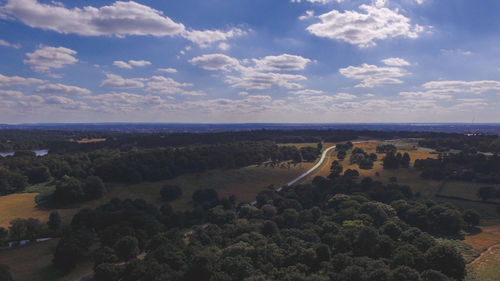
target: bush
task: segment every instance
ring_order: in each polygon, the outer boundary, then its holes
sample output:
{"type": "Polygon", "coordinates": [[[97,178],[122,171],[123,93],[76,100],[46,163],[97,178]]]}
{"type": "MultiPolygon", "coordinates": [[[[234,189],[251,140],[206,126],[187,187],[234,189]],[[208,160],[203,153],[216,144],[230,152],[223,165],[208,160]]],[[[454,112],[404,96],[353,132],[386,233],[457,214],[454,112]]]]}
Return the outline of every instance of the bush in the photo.
{"type": "Polygon", "coordinates": [[[161,196],[163,200],[168,202],[173,201],[179,198],[182,194],[182,189],[178,186],[169,185],[165,185],[160,191],[161,196]]]}

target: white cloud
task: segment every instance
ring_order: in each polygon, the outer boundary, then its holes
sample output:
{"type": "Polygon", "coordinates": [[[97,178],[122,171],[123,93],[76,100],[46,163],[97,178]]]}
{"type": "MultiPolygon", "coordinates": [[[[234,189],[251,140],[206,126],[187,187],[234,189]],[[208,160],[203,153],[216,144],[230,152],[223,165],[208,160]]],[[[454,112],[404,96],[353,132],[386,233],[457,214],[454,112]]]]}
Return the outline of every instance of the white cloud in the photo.
{"type": "Polygon", "coordinates": [[[195,95],[202,95],[205,93],[193,91],[187,91],[183,88],[194,86],[189,83],[180,83],[176,81],[171,78],[160,76],[153,76],[147,80],[145,91],[158,94],[172,94],[195,95]]]}
{"type": "Polygon", "coordinates": [[[313,10],[309,10],[307,11],[306,11],[304,15],[302,15],[297,19],[302,20],[306,20],[313,17],[315,13],[314,12],[313,10]]]}
{"type": "Polygon", "coordinates": [[[178,71],[174,68],[158,68],[157,71],[162,72],[173,73],[177,73],[178,71]]]}
{"type": "Polygon", "coordinates": [[[320,4],[325,4],[333,2],[341,3],[344,0],[291,0],[292,3],[300,3],[304,1],[305,2],[315,3],[320,4]]]}
{"type": "Polygon", "coordinates": [[[0,89],[0,98],[20,98],[24,96],[24,95],[21,91],[13,90],[4,90],[0,89]]]}
{"type": "Polygon", "coordinates": [[[55,47],[41,46],[32,53],[26,53],[27,59],[23,60],[24,64],[29,64],[34,71],[41,72],[49,72],[53,68],[58,69],[63,67],[66,65],[75,63],[79,60],[74,57],[77,53],[76,51],[63,47],[55,47]]]}
{"type": "Polygon", "coordinates": [[[227,31],[215,30],[191,30],[183,32],[182,36],[194,43],[202,47],[208,47],[210,44],[221,41],[225,41],[231,38],[244,35],[247,33],[241,29],[237,28],[233,28],[227,31]]]}
{"type": "Polygon", "coordinates": [[[226,76],[225,81],[233,87],[240,88],[247,90],[263,90],[271,88],[274,85],[284,88],[289,89],[297,89],[303,86],[297,82],[303,81],[308,79],[302,75],[285,74],[268,72],[260,72],[250,69],[242,70],[239,76],[230,75],[226,76]]]}
{"type": "Polygon", "coordinates": [[[288,92],[289,94],[296,95],[321,95],[325,94],[324,91],[318,90],[307,89],[303,89],[303,90],[292,91],[288,92]]]}
{"type": "Polygon", "coordinates": [[[37,87],[35,91],[39,93],[57,95],[90,95],[91,91],[87,89],[75,86],[61,84],[57,83],[58,84],[48,84],[37,87]]]}
{"type": "Polygon", "coordinates": [[[245,91],[241,91],[237,94],[240,96],[247,96],[248,94],[249,93],[245,91]]]}
{"type": "Polygon", "coordinates": [[[183,24],[174,22],[168,17],[164,16],[162,12],[132,1],[126,2],[118,1],[108,6],[103,6],[99,8],[88,6],[81,8],[75,8],[69,9],[59,5],[53,5],[40,3],[35,0],[10,0],[0,9],[7,15],[15,18],[27,25],[34,28],[40,28],[66,34],[70,33],[89,36],[116,35],[114,36],[137,35],[170,36],[181,34],[185,29],[183,24]]]}
{"type": "Polygon", "coordinates": [[[132,66],[138,67],[142,67],[146,66],[151,65],[151,62],[144,60],[129,60],[128,63],[132,66]]]}
{"type": "Polygon", "coordinates": [[[361,80],[363,82],[355,87],[372,87],[384,84],[398,84],[403,83],[399,78],[408,75],[408,73],[405,69],[398,67],[381,67],[374,65],[369,65],[365,63],[358,67],[354,66],[350,66],[346,68],[339,69],[339,72],[346,77],[357,80],[361,80]]]}
{"type": "Polygon", "coordinates": [[[57,96],[53,95],[46,98],[45,97],[45,102],[48,104],[52,105],[56,105],[58,109],[75,110],[87,109],[87,104],[81,101],[76,101],[70,98],[66,97],[57,96]]]}
{"type": "Polygon", "coordinates": [[[423,31],[423,27],[418,25],[412,26],[409,19],[403,15],[399,14],[397,10],[394,11],[387,8],[367,5],[361,5],[359,8],[367,13],[362,13],[355,11],[346,11],[342,13],[337,10],[333,10],[319,16],[320,22],[310,25],[307,29],[309,32],[319,37],[323,37],[331,39],[340,40],[362,47],[371,47],[376,45],[376,40],[399,37],[417,38],[419,33],[423,31]]]}
{"type": "Polygon", "coordinates": [[[102,81],[101,86],[105,86],[113,88],[129,89],[136,88],[144,88],[144,91],[151,93],[160,94],[177,94],[193,96],[200,96],[206,94],[202,91],[198,91],[186,90],[185,88],[194,86],[190,83],[182,83],[178,82],[171,78],[160,76],[154,76],[147,78],[124,78],[118,75],[114,74],[107,73],[106,76],[108,78],[102,81]]]}
{"type": "Polygon", "coordinates": [[[357,98],[357,96],[355,95],[350,94],[346,93],[339,93],[333,96],[335,99],[342,100],[351,100],[357,98]]]}
{"type": "Polygon", "coordinates": [[[114,92],[93,96],[89,96],[88,99],[96,104],[95,110],[99,111],[110,112],[130,112],[142,110],[150,110],[162,105],[166,102],[160,97],[152,95],[142,95],[130,93],[122,92],[114,92]]]}
{"type": "Polygon", "coordinates": [[[417,91],[415,92],[400,92],[399,95],[407,98],[416,99],[431,99],[448,100],[452,98],[452,96],[447,94],[437,93],[435,93],[431,91],[417,91]]]}
{"type": "Polygon", "coordinates": [[[479,94],[490,91],[500,91],[500,81],[490,80],[472,81],[468,81],[453,80],[449,81],[433,81],[422,84],[423,88],[428,89],[434,92],[451,94],[456,93],[466,93],[479,94]]]}
{"type": "Polygon", "coordinates": [[[122,61],[114,61],[113,64],[114,65],[117,67],[124,69],[131,69],[134,67],[142,67],[146,66],[151,65],[151,62],[144,60],[129,60],[128,62],[122,61]]]}
{"type": "Polygon", "coordinates": [[[0,40],[0,46],[13,48],[17,49],[21,48],[21,45],[19,44],[13,44],[1,39],[0,40]]]}
{"type": "Polygon", "coordinates": [[[411,65],[409,62],[401,58],[397,58],[393,57],[394,58],[390,58],[384,59],[382,61],[383,63],[389,66],[407,66],[411,65]]]}
{"type": "Polygon", "coordinates": [[[253,59],[254,64],[256,69],[263,71],[293,71],[304,70],[307,64],[311,62],[311,60],[297,55],[282,54],[277,56],[267,56],[261,59],[253,59]]]}
{"type": "Polygon", "coordinates": [[[223,54],[207,54],[193,58],[189,61],[191,64],[196,65],[206,70],[221,70],[228,71],[232,68],[237,68],[240,64],[238,60],[223,54]]]}
{"type": "Polygon", "coordinates": [[[22,86],[30,85],[31,84],[42,83],[45,81],[40,79],[32,78],[26,78],[18,76],[5,76],[1,74],[0,75],[0,87],[5,87],[21,85],[22,86]]]}
{"type": "Polygon", "coordinates": [[[268,89],[275,85],[279,87],[290,89],[297,89],[303,86],[297,82],[307,80],[306,76],[271,72],[267,71],[291,71],[304,69],[307,64],[311,60],[298,56],[284,54],[277,56],[268,56],[261,59],[252,59],[253,66],[246,66],[251,60],[242,60],[243,66],[238,59],[222,54],[206,54],[201,56],[193,58],[189,62],[202,68],[208,70],[221,70],[227,72],[233,72],[225,77],[225,82],[229,84],[233,87],[240,88],[247,90],[261,90],[268,89]]]}
{"type": "Polygon", "coordinates": [[[142,79],[133,78],[131,79],[126,79],[118,75],[109,73],[106,73],[106,79],[102,81],[101,86],[103,86],[115,88],[140,88],[144,87],[144,83],[140,80],[144,80],[142,79]]]}
{"type": "Polygon", "coordinates": [[[114,60],[113,65],[119,68],[126,69],[132,69],[132,66],[126,62],[122,61],[115,61],[114,60]]]}
{"type": "Polygon", "coordinates": [[[226,51],[230,49],[230,45],[225,42],[222,42],[218,44],[218,49],[223,50],[221,51],[226,51]]]}

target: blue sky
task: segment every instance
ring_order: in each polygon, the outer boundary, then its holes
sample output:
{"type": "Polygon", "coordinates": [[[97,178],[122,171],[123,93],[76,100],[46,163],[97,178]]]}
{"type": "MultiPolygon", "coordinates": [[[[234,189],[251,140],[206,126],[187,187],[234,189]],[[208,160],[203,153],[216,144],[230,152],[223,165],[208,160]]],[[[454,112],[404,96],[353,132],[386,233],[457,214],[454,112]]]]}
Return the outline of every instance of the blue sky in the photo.
{"type": "Polygon", "coordinates": [[[457,0],[247,0],[136,1],[90,1],[0,0],[0,123],[51,122],[373,122],[500,122],[500,2],[496,0],[473,1],[457,0]]]}

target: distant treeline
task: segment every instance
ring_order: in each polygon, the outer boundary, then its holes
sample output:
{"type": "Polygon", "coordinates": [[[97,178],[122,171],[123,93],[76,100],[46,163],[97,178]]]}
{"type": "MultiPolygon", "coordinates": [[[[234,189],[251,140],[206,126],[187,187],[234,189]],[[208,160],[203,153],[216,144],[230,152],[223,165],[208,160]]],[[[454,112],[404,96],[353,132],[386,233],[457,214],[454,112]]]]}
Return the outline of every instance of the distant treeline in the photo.
{"type": "Polygon", "coordinates": [[[204,133],[130,133],[108,132],[74,131],[8,130],[0,130],[0,151],[6,151],[48,148],[50,153],[87,152],[99,149],[119,149],[123,151],[139,148],[181,147],[195,145],[201,145],[249,141],[273,141],[277,143],[292,143],[337,142],[363,138],[383,139],[406,138],[425,138],[432,139],[437,138],[452,139],[461,137],[461,134],[452,134],[425,132],[383,131],[335,130],[263,130],[228,132],[204,133]],[[89,139],[98,138],[106,139],[106,141],[91,143],[78,143],[73,140],[89,139]]]}
{"type": "Polygon", "coordinates": [[[419,145],[425,147],[431,148],[443,152],[449,151],[451,149],[464,151],[469,152],[477,152],[475,151],[498,153],[500,152],[500,138],[495,135],[477,135],[473,136],[457,135],[452,135],[450,136],[445,136],[436,138],[428,139],[423,140],[419,141],[419,145]]]}
{"type": "MultiPolygon", "coordinates": [[[[269,161],[275,162],[289,160],[300,163],[303,159],[309,161],[316,159],[320,152],[318,148],[300,149],[294,146],[279,146],[271,141],[262,141],[260,142],[239,142],[179,148],[133,149],[128,151],[110,150],[98,150],[86,153],[82,152],[67,154],[49,154],[43,157],[36,157],[34,153],[29,151],[19,151],[12,157],[0,158],[0,195],[21,191],[29,184],[35,184],[45,182],[53,179],[58,180],[66,176],[84,180],[91,176],[97,176],[105,181],[137,183],[143,181],[153,181],[169,179],[182,174],[220,168],[226,169],[237,168],[269,161]]],[[[80,194],[81,185],[75,183],[74,192],[80,194]]],[[[72,196],[78,198],[84,198],[88,196],[72,196]]]]}

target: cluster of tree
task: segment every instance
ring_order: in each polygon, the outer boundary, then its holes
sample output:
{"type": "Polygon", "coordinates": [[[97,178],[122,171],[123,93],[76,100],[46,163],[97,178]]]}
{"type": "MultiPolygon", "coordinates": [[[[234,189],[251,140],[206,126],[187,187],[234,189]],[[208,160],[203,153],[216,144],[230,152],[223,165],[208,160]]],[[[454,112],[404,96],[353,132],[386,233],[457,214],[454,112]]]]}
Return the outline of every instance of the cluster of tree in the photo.
{"type": "Polygon", "coordinates": [[[400,167],[404,168],[408,168],[410,166],[410,162],[411,160],[409,155],[406,151],[404,154],[399,153],[395,154],[394,152],[390,152],[386,154],[386,155],[383,159],[383,168],[386,169],[399,169],[400,167]]]}
{"type": "Polygon", "coordinates": [[[352,142],[348,141],[349,142],[337,144],[335,150],[337,153],[337,158],[341,160],[345,159],[348,150],[349,150],[353,148],[353,146],[352,142]]]}
{"type": "Polygon", "coordinates": [[[462,152],[455,154],[450,154],[442,155],[441,153],[437,159],[430,158],[415,161],[414,167],[422,171],[421,175],[423,178],[430,179],[441,180],[446,178],[450,179],[468,181],[474,181],[483,183],[494,184],[500,183],[500,156],[496,155],[487,156],[483,154],[475,154],[462,152]]]}
{"type": "Polygon", "coordinates": [[[345,281],[366,280],[407,281],[463,280],[465,273],[465,263],[459,252],[449,244],[437,241],[429,233],[455,236],[463,225],[463,215],[451,205],[428,202],[422,203],[412,200],[411,189],[394,184],[388,185],[366,178],[359,182],[344,174],[331,179],[316,177],[313,184],[283,188],[281,192],[270,189],[260,192],[254,205],[242,203],[236,206],[233,198],[219,198],[214,190],[199,190],[193,194],[194,209],[182,212],[174,211],[166,202],[160,210],[141,200],[114,200],[94,210],[82,210],[73,218],[70,229],[60,241],[54,255],[54,264],[65,271],[84,259],[92,259],[95,263],[95,280],[121,280],[128,281],[143,280],[340,280],[345,281]],[[99,249],[91,251],[91,240],[99,240],[99,249]],[[146,254],[144,259],[135,258],[142,253],[146,254]]]}
{"type": "Polygon", "coordinates": [[[482,199],[480,200],[486,201],[492,199],[500,199],[500,188],[491,186],[486,186],[484,187],[480,187],[477,192],[477,196],[482,199]]]}
{"type": "Polygon", "coordinates": [[[448,151],[452,149],[470,153],[474,153],[478,151],[485,152],[500,153],[500,138],[496,135],[458,135],[454,134],[452,135],[444,135],[440,137],[429,138],[419,141],[419,146],[431,148],[436,150],[442,152],[448,151]]]}
{"type": "Polygon", "coordinates": [[[394,153],[394,155],[397,151],[397,147],[391,144],[384,144],[382,145],[377,145],[376,150],[376,152],[381,154],[394,153]]]}
{"type": "Polygon", "coordinates": [[[33,240],[42,237],[46,237],[56,232],[59,228],[61,224],[61,219],[57,211],[53,211],[49,217],[49,221],[45,224],[41,223],[38,219],[32,218],[23,219],[19,218],[12,220],[8,229],[0,227],[0,246],[4,246],[8,241],[13,241],[17,242],[23,240],[33,240]]]}
{"type": "Polygon", "coordinates": [[[371,154],[366,153],[363,149],[357,147],[352,150],[351,154],[350,159],[349,158],[351,164],[358,164],[358,165],[360,169],[371,169],[373,168],[373,164],[377,159],[377,155],[374,153],[369,153],[371,154]]]}
{"type": "Polygon", "coordinates": [[[202,172],[206,170],[220,168],[239,168],[254,164],[259,164],[266,161],[280,161],[289,160],[300,161],[302,154],[296,147],[288,146],[279,146],[272,142],[243,142],[239,143],[234,143],[174,149],[170,148],[147,150],[134,150],[117,154],[113,157],[103,159],[98,163],[94,161],[95,166],[94,170],[96,175],[100,177],[105,181],[132,182],[140,182],[145,180],[152,181],[168,179],[185,173],[196,172],[202,172]]]}
{"type": "Polygon", "coordinates": [[[302,157],[303,160],[307,162],[312,162],[316,160],[319,156],[321,153],[321,149],[318,147],[301,147],[300,150],[302,157]]]}
{"type": "Polygon", "coordinates": [[[101,198],[107,191],[106,187],[102,180],[96,176],[90,176],[84,179],[79,179],[74,177],[64,176],[56,182],[56,188],[51,198],[51,202],[53,205],[60,206],[75,203],[101,198]]]}

